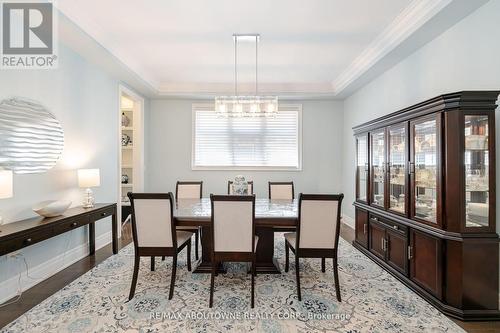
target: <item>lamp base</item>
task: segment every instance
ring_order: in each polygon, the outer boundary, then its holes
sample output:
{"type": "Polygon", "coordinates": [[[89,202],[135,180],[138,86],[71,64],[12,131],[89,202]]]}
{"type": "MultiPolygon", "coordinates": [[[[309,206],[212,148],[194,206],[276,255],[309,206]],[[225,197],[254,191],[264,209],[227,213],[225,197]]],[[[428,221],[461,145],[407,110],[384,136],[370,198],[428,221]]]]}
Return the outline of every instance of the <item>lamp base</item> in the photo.
{"type": "Polygon", "coordinates": [[[85,208],[93,208],[95,205],[95,199],[93,193],[93,191],[89,188],[87,188],[85,192],[85,195],[82,204],[84,209],[85,208]]]}

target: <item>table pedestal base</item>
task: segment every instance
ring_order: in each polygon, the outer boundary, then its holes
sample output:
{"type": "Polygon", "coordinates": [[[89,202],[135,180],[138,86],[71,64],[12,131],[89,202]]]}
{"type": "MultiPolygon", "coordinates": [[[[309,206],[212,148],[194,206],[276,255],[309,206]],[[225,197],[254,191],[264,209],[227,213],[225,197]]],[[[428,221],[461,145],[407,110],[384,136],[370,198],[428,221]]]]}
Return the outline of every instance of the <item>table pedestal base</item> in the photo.
{"type": "MultiPolygon", "coordinates": [[[[256,227],[256,234],[259,238],[257,246],[257,253],[256,274],[280,274],[279,265],[274,257],[274,232],[272,227],[256,227]]],[[[210,227],[202,227],[201,233],[202,255],[197,266],[193,271],[193,273],[211,273],[212,266],[211,265],[211,251],[212,251],[210,235],[210,227]]],[[[218,268],[218,273],[225,273],[226,271],[221,263],[218,268]]]]}

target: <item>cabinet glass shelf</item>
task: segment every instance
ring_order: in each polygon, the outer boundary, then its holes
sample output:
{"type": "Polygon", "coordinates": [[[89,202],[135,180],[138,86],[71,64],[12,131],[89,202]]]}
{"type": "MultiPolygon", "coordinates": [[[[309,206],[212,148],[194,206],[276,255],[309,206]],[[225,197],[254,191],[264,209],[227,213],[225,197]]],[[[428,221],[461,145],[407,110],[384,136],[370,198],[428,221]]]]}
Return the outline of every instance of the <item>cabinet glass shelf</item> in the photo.
{"type": "Polygon", "coordinates": [[[465,122],[464,126],[465,148],[464,160],[466,188],[465,187],[466,210],[466,227],[489,227],[489,160],[488,137],[489,128],[488,127],[489,119],[487,115],[466,115],[464,118],[465,122]]]}
{"type": "Polygon", "coordinates": [[[414,124],[413,129],[413,143],[414,150],[413,161],[415,166],[414,181],[415,216],[430,222],[436,223],[437,203],[437,179],[436,175],[437,169],[437,131],[438,131],[436,119],[429,119],[414,124]]]}
{"type": "Polygon", "coordinates": [[[357,152],[356,162],[357,166],[357,199],[363,201],[367,202],[368,174],[368,135],[361,135],[356,138],[357,152]]]}
{"type": "Polygon", "coordinates": [[[388,137],[389,145],[389,196],[389,209],[401,213],[406,213],[406,200],[405,196],[406,188],[406,177],[407,171],[406,167],[407,161],[407,138],[406,140],[407,132],[406,125],[401,125],[397,126],[389,127],[388,131],[389,139],[388,137]]]}
{"type": "Polygon", "coordinates": [[[371,155],[372,175],[371,173],[372,197],[372,203],[379,206],[384,207],[385,197],[385,151],[386,142],[385,135],[385,129],[380,131],[370,133],[371,146],[372,150],[371,155]]]}

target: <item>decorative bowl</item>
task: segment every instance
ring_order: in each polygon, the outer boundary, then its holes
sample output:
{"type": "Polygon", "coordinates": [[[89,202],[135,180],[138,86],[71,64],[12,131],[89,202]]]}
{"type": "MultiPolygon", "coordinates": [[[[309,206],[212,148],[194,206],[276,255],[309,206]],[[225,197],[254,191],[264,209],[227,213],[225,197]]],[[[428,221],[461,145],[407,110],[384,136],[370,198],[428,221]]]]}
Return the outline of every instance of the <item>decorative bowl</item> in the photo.
{"type": "Polygon", "coordinates": [[[70,206],[72,202],[71,201],[63,200],[59,201],[55,200],[51,200],[45,201],[39,203],[32,208],[34,212],[35,212],[41,216],[46,217],[54,217],[62,215],[70,206]]]}

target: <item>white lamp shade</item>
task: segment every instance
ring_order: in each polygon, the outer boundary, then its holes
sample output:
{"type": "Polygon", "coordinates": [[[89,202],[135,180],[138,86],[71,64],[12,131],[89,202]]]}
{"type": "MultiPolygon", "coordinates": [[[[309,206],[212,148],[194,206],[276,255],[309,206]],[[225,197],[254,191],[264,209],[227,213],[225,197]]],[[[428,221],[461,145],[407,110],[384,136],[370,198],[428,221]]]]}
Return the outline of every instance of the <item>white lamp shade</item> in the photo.
{"type": "Polygon", "coordinates": [[[78,170],[78,180],[79,186],[80,188],[84,188],[99,187],[100,185],[100,170],[98,169],[82,169],[78,170]]]}
{"type": "Polygon", "coordinates": [[[13,172],[9,170],[0,170],[0,199],[4,199],[13,197],[13,172]]]}

